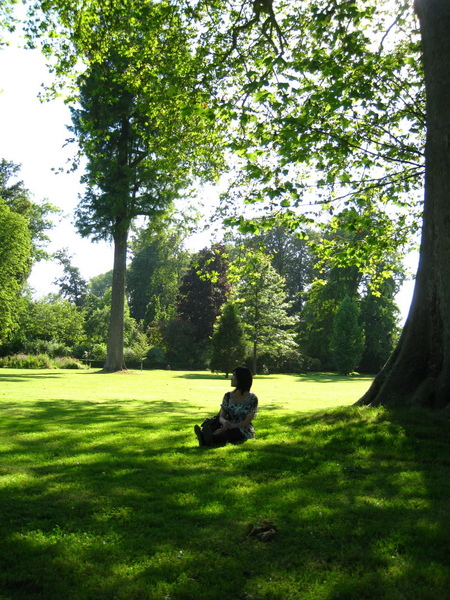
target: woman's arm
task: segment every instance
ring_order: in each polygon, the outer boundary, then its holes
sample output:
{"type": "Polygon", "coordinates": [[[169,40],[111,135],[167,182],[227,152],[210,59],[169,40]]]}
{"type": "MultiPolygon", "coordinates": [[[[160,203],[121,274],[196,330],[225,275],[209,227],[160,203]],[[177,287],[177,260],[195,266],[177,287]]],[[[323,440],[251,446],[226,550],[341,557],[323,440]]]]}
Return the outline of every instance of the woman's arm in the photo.
{"type": "Polygon", "coordinates": [[[224,409],[222,407],[219,414],[219,420],[222,426],[224,426],[224,427],[229,423],[227,419],[227,415],[224,409]]]}
{"type": "MultiPolygon", "coordinates": [[[[230,422],[227,418],[227,413],[222,408],[219,414],[219,420],[222,425],[223,430],[224,429],[229,429],[238,427],[243,426],[242,424],[238,424],[230,422]]],[[[244,420],[246,421],[248,417],[244,420]]]]}
{"type": "Polygon", "coordinates": [[[248,427],[251,423],[255,415],[255,414],[254,410],[248,414],[244,420],[238,423],[230,423],[230,428],[244,428],[248,427]]]}
{"type": "Polygon", "coordinates": [[[219,414],[219,421],[224,428],[229,428],[230,422],[229,424],[227,410],[228,404],[230,397],[230,392],[226,392],[224,396],[222,401],[221,408],[219,414]]]}

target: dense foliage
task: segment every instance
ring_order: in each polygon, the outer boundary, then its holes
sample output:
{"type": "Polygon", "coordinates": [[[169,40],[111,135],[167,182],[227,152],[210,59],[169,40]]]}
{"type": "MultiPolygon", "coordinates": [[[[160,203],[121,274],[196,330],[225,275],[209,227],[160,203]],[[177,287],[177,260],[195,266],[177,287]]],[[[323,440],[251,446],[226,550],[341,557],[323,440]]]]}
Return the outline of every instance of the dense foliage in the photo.
{"type": "MultiPolygon", "coordinates": [[[[124,364],[133,366],[144,360],[145,365],[202,368],[228,373],[238,364],[247,364],[256,372],[300,372],[312,369],[341,369],[336,347],[335,315],[345,295],[352,295],[359,307],[358,326],[367,331],[363,358],[350,369],[361,369],[365,372],[376,372],[386,360],[395,342],[397,331],[397,311],[393,299],[398,285],[392,280],[376,293],[370,291],[355,267],[330,267],[316,274],[317,259],[302,241],[286,231],[267,232],[260,236],[240,236],[192,255],[185,251],[175,232],[141,230],[134,243],[135,255],[128,268],[128,298],[124,310],[124,364]]],[[[1,345],[0,354],[43,353],[51,357],[73,356],[79,359],[99,361],[106,359],[112,288],[112,272],[95,277],[87,284],[71,263],[68,253],[63,250],[57,255],[65,270],[59,281],[60,293],[37,301],[26,297],[20,299],[22,308],[16,315],[18,330],[1,345]]]]}
{"type": "Polygon", "coordinates": [[[213,328],[222,306],[227,299],[230,289],[230,285],[228,281],[228,262],[224,245],[217,245],[210,249],[202,249],[194,259],[190,267],[183,276],[176,302],[176,310],[178,318],[190,331],[190,336],[192,341],[191,350],[200,360],[204,358],[207,345],[213,333],[213,328]]]}
{"type": "Polygon", "coordinates": [[[253,372],[257,373],[257,358],[261,353],[269,351],[281,356],[283,352],[296,346],[293,336],[293,326],[296,321],[295,317],[288,315],[290,303],[286,301],[286,292],[283,279],[271,265],[270,258],[261,252],[250,252],[245,253],[241,260],[234,265],[236,281],[234,294],[235,300],[240,307],[240,313],[251,348],[251,361],[253,372]]]}
{"type": "Polygon", "coordinates": [[[21,296],[33,263],[47,256],[44,245],[49,241],[46,232],[52,225],[49,216],[57,210],[47,202],[37,203],[32,201],[30,192],[25,187],[23,182],[18,178],[20,171],[20,166],[3,159],[0,162],[0,319],[0,343],[6,343],[18,325],[20,315],[24,309],[24,303],[21,296]]]}
{"type": "Polygon", "coordinates": [[[21,300],[20,293],[30,269],[30,256],[31,252],[29,231],[26,220],[23,216],[11,210],[0,196],[0,312],[1,316],[0,323],[0,341],[5,341],[17,325],[17,316],[21,309],[21,300]]]}
{"type": "Polygon", "coordinates": [[[174,306],[181,280],[189,265],[190,255],[183,247],[184,236],[181,225],[177,220],[170,224],[165,218],[161,226],[155,229],[153,225],[139,231],[132,243],[133,257],[127,271],[127,281],[126,285],[131,317],[143,322],[147,326],[156,321],[166,320],[174,315],[174,306]]]}
{"type": "Polygon", "coordinates": [[[223,308],[222,312],[218,319],[214,333],[211,340],[212,351],[211,353],[210,368],[213,372],[218,371],[224,372],[226,377],[238,366],[244,363],[246,356],[246,342],[244,328],[238,312],[238,305],[234,302],[227,302],[223,308]]]}
{"type": "Polygon", "coordinates": [[[359,308],[355,301],[348,296],[346,296],[339,305],[335,313],[333,320],[333,328],[331,342],[331,347],[338,373],[346,375],[354,371],[360,363],[364,348],[364,331],[359,322],[359,308]]]}

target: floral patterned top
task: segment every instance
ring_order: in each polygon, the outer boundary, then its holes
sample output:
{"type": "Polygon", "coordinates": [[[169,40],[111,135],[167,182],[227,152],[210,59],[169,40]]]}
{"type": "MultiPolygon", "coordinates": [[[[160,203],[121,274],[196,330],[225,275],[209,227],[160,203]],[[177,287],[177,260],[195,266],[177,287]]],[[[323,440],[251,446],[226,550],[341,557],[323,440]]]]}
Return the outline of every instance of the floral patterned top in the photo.
{"type": "MultiPolygon", "coordinates": [[[[258,405],[258,399],[256,395],[251,392],[241,401],[235,402],[233,398],[232,392],[227,392],[224,396],[221,407],[227,415],[227,419],[232,423],[238,423],[244,421],[247,416],[252,413],[256,416],[258,405]]],[[[245,438],[249,439],[251,438],[255,438],[255,433],[253,425],[251,423],[247,428],[239,428],[245,438]]]]}

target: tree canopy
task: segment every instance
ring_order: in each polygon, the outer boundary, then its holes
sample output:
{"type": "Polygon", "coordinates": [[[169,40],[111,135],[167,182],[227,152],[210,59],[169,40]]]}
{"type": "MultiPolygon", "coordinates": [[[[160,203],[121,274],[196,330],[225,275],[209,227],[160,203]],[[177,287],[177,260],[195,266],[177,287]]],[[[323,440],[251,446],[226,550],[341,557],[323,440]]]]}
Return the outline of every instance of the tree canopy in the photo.
{"type": "Polygon", "coordinates": [[[226,302],[230,289],[230,285],[228,281],[228,258],[224,246],[217,245],[210,249],[204,249],[197,254],[182,279],[176,304],[177,314],[182,321],[189,324],[193,329],[192,334],[193,340],[202,350],[206,347],[213,332],[213,328],[222,306],[226,302]]]}
{"type": "Polygon", "coordinates": [[[334,315],[333,324],[333,332],[331,342],[331,349],[333,353],[338,372],[344,375],[346,375],[354,371],[358,366],[362,357],[364,348],[364,331],[359,322],[359,308],[355,301],[348,296],[345,296],[334,315]]]}
{"type": "MultiPolygon", "coordinates": [[[[255,62],[248,71],[245,101],[235,113],[240,122],[231,145],[241,160],[241,170],[231,192],[223,196],[226,202],[233,199],[263,206],[262,216],[246,226],[256,228],[276,218],[290,227],[310,224],[311,220],[324,223],[344,208],[352,208],[352,219],[335,225],[372,231],[373,237],[367,237],[363,246],[339,247],[339,258],[369,271],[378,260],[381,248],[400,248],[406,243],[420,213],[420,198],[416,191],[421,189],[423,173],[424,91],[419,58],[419,38],[411,8],[407,5],[386,7],[374,2],[310,2],[275,3],[286,41],[283,54],[275,56],[268,50],[265,58],[255,62]]],[[[229,221],[244,225],[244,218],[240,214],[229,221]]]]}
{"type": "Polygon", "coordinates": [[[237,305],[233,302],[227,302],[223,307],[222,312],[217,321],[211,342],[212,348],[210,367],[212,371],[223,371],[226,378],[235,367],[243,363],[246,357],[246,348],[244,328],[240,318],[237,305]]]}
{"type": "MultiPolygon", "coordinates": [[[[166,11],[175,10],[195,41],[196,55],[202,57],[204,68],[202,83],[221,92],[205,102],[192,102],[187,108],[191,115],[210,114],[231,124],[229,146],[238,162],[230,193],[225,194],[227,205],[238,199],[239,204],[261,202],[264,209],[262,222],[277,217],[289,227],[338,212],[346,205],[354,206],[353,227],[365,227],[376,217],[375,234],[366,240],[363,248],[340,248],[339,260],[347,259],[361,268],[370,269],[378,259],[380,246],[402,247],[417,224],[417,190],[421,188],[423,171],[424,109],[423,73],[421,69],[419,35],[411,6],[399,1],[384,5],[373,0],[344,2],[315,0],[287,2],[272,0],[232,2],[228,0],[197,0],[187,3],[182,0],[163,3],[144,3],[131,0],[121,3],[72,0],[54,0],[44,3],[32,2],[30,35],[44,37],[44,49],[56,53],[58,74],[69,73],[81,56],[100,62],[106,57],[112,40],[120,53],[133,54],[133,50],[123,48],[128,43],[125,22],[140,23],[150,5],[164,5],[166,11]]],[[[230,221],[244,225],[242,211],[230,221]]],[[[132,81],[136,71],[130,70],[129,76],[132,81]]],[[[261,221],[246,226],[257,228],[261,221]]]]}
{"type": "Polygon", "coordinates": [[[288,315],[290,303],[286,301],[286,293],[284,281],[271,265],[269,257],[262,253],[247,251],[239,262],[233,265],[233,279],[235,279],[233,297],[240,310],[240,316],[252,348],[252,372],[257,373],[257,359],[259,354],[268,349],[272,352],[277,352],[281,355],[284,350],[297,347],[293,337],[292,327],[296,322],[296,318],[288,315]]]}
{"type": "Polygon", "coordinates": [[[80,308],[83,304],[87,294],[87,282],[81,275],[80,270],[72,265],[71,258],[66,248],[55,253],[55,258],[63,268],[63,275],[55,280],[55,282],[59,287],[60,294],[76,306],[80,308]]]}
{"type": "Polygon", "coordinates": [[[21,215],[12,211],[0,196],[0,312],[2,316],[0,320],[0,342],[4,342],[17,325],[18,315],[21,311],[21,291],[24,283],[29,273],[31,248],[30,237],[27,220],[21,215]]]}
{"type": "MultiPolygon", "coordinates": [[[[209,101],[209,90],[203,54],[193,45],[193,34],[176,5],[169,2],[82,3],[57,1],[40,5],[48,28],[54,33],[52,49],[58,58],[57,73],[66,75],[77,60],[84,64],[75,81],[74,99],[78,102],[72,106],[72,130],[82,153],[87,159],[86,172],[82,179],[86,185],[86,192],[76,211],[76,223],[81,234],[100,238],[113,239],[115,252],[112,293],[112,305],[106,371],[121,370],[123,363],[123,325],[126,260],[129,230],[137,216],[152,218],[166,210],[176,198],[187,195],[192,182],[216,178],[222,165],[220,138],[213,116],[204,109],[209,101]],[[68,34],[61,46],[60,30],[68,34]],[[58,26],[51,21],[56,16],[58,26]]],[[[43,14],[37,10],[33,16],[39,21],[43,14]]],[[[31,25],[31,33],[37,36],[37,30],[31,25]]]]}
{"type": "Polygon", "coordinates": [[[13,15],[14,4],[17,4],[17,0],[4,0],[0,5],[0,48],[5,43],[2,34],[4,29],[11,32],[15,29],[16,20],[13,15]]]}
{"type": "Polygon", "coordinates": [[[19,179],[20,170],[21,166],[1,158],[0,165],[0,196],[10,208],[14,212],[21,215],[26,219],[31,239],[31,258],[33,262],[48,258],[48,254],[45,248],[49,241],[49,237],[47,232],[53,228],[53,223],[49,217],[59,212],[57,208],[48,202],[44,201],[38,203],[33,201],[31,192],[25,186],[24,182],[19,179]]]}
{"type": "Polygon", "coordinates": [[[2,316],[0,327],[0,339],[3,344],[16,327],[24,304],[21,296],[34,261],[46,258],[45,245],[48,241],[47,231],[51,228],[52,224],[48,216],[57,210],[47,202],[37,203],[33,202],[29,191],[18,177],[21,167],[3,158],[0,162],[0,312],[2,316]]]}

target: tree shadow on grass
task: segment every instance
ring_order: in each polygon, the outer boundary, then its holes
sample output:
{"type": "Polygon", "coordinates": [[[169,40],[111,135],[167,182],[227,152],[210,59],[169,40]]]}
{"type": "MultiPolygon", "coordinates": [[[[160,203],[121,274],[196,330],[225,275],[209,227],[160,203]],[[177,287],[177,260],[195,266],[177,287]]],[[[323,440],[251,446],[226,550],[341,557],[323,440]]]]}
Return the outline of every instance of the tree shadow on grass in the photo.
{"type": "MultiPolygon", "coordinates": [[[[209,373],[201,373],[191,372],[189,373],[184,373],[179,375],[175,375],[175,377],[183,379],[192,380],[210,380],[228,382],[231,378],[231,372],[227,378],[223,374],[209,373]]],[[[258,374],[253,377],[257,378],[272,379],[276,379],[276,376],[266,375],[260,375],[258,374]]]]}
{"type": "MultiPolygon", "coordinates": [[[[299,382],[334,383],[339,382],[348,383],[353,380],[356,381],[367,380],[369,386],[373,378],[372,376],[364,375],[358,375],[354,377],[345,376],[332,373],[305,373],[297,374],[293,373],[288,375],[299,382]]],[[[230,379],[231,375],[227,378],[222,375],[213,373],[192,372],[174,375],[173,377],[190,380],[198,380],[225,381],[230,379]]],[[[273,380],[277,379],[277,375],[263,374],[255,374],[254,379],[255,384],[258,380],[273,380]]]]}
{"type": "Polygon", "coordinates": [[[64,377],[64,375],[56,373],[48,373],[45,371],[43,371],[38,374],[31,372],[29,374],[22,371],[19,375],[9,373],[7,374],[2,374],[0,370],[0,382],[7,382],[20,383],[24,381],[31,380],[54,379],[58,379],[64,377]]]}
{"type": "MultiPolygon", "coordinates": [[[[339,564],[341,570],[330,590],[331,598],[446,598],[445,588],[450,589],[450,569],[445,557],[450,550],[450,532],[445,523],[449,518],[448,500],[450,496],[450,423],[435,414],[424,411],[395,410],[366,413],[372,418],[361,420],[361,409],[350,408],[301,417],[283,417],[277,421],[294,432],[294,439],[277,445],[266,443],[263,450],[269,464],[278,466],[279,472],[272,475],[283,483],[284,494],[279,499],[289,530],[303,536],[304,560],[318,562],[328,570],[339,564]],[[302,486],[302,493],[294,493],[295,484],[302,486]],[[351,573],[359,573],[357,582],[351,573]]],[[[252,456],[249,460],[249,472],[255,474],[262,465],[259,457],[254,461],[252,456]]]]}
{"type": "Polygon", "coordinates": [[[186,373],[178,374],[174,375],[175,378],[178,378],[190,380],[209,380],[222,381],[226,381],[230,378],[223,375],[214,373],[194,372],[190,372],[186,373]]]}
{"type": "Polygon", "coordinates": [[[292,376],[297,378],[299,382],[306,381],[310,382],[325,383],[334,383],[338,382],[351,383],[352,381],[356,381],[367,380],[368,384],[372,382],[374,376],[368,375],[360,375],[350,376],[340,375],[336,373],[304,373],[300,374],[293,374],[292,376]]]}
{"type": "Polygon", "coordinates": [[[226,600],[304,598],[321,600],[375,598],[382,599],[448,600],[450,535],[448,528],[450,434],[448,422],[400,411],[368,412],[361,409],[345,409],[311,415],[261,419],[261,436],[258,440],[205,452],[195,446],[192,415],[181,412],[182,403],[159,403],[157,412],[132,416],[125,405],[78,403],[75,410],[68,401],[54,408],[38,402],[34,418],[2,456],[0,476],[13,478],[0,489],[2,511],[0,592],[12,600],[62,599],[95,600],[157,598],[226,600]],[[246,536],[246,526],[266,518],[276,523],[279,534],[269,545],[246,536]]]}

